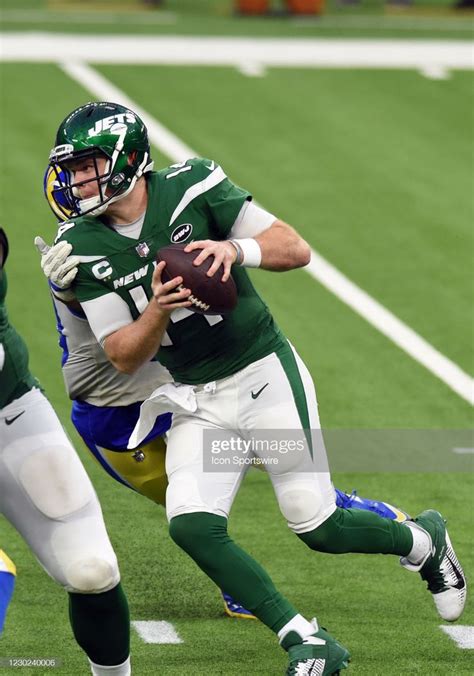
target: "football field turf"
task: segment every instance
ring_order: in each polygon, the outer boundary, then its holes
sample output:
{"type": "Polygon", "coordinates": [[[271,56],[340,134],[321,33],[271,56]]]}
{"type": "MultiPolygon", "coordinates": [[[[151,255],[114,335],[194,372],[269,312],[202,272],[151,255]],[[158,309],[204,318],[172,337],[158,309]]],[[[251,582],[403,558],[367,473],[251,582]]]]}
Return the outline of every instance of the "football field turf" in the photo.
{"type": "MultiPolygon", "coordinates": [[[[203,157],[215,159],[235,182],[249,189],[264,207],[295,226],[319,253],[466,373],[472,375],[472,71],[453,70],[446,79],[429,79],[415,70],[367,69],[268,68],[260,77],[249,77],[231,66],[100,65],[95,69],[203,157]]],[[[37,233],[52,241],[56,227],[42,195],[42,177],[57,126],[66,113],[93,97],[54,63],[1,63],[1,223],[10,238],[8,305],[12,321],[29,343],[32,366],[75,443],[99,494],[111,539],[117,552],[133,620],[171,621],[183,642],[175,645],[147,644],[132,630],[132,652],[135,674],[256,674],[268,676],[284,672],[286,661],[272,634],[260,623],[225,619],[217,589],[169,539],[163,510],[111,481],[87,455],[68,420],[69,404],[64,393],[52,308],[32,240],[37,233]]],[[[232,536],[266,567],[280,590],[309,618],[315,616],[352,651],[351,674],[472,674],[472,651],[462,650],[443,633],[431,599],[419,577],[402,570],[394,557],[350,555],[335,557],[311,552],[285,527],[266,476],[250,472],[237,498],[229,524],[232,536]]],[[[305,271],[280,274],[256,271],[251,276],[280,324],[309,367],[316,384],[323,427],[332,430],[465,430],[472,426],[472,408],[468,402],[344,304],[305,271]]],[[[71,636],[64,593],[42,572],[22,541],[8,524],[0,520],[0,543],[18,566],[17,586],[0,647],[0,657],[58,658],[63,664],[51,673],[69,675],[86,673],[85,658],[71,636]]],[[[469,580],[474,567],[472,540],[473,480],[449,445],[440,472],[437,458],[415,473],[405,461],[398,472],[338,472],[333,476],[337,487],[394,503],[413,514],[434,506],[447,518],[452,539],[469,580]]],[[[42,674],[41,669],[0,667],[0,673],[42,674]]],[[[474,625],[473,605],[469,601],[460,624],[474,625]]],[[[164,167],[171,159],[155,148],[155,165],[164,167]]]]}

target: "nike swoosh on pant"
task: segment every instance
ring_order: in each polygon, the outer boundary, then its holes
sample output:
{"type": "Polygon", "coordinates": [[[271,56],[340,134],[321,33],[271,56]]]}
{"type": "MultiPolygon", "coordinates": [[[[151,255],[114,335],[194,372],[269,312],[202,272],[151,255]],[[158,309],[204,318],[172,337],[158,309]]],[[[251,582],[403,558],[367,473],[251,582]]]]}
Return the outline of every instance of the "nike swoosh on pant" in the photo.
{"type": "Polygon", "coordinates": [[[24,414],[25,411],[21,411],[21,412],[12,418],[5,418],[5,421],[6,425],[10,425],[17,420],[20,416],[24,414]]]}
{"type": "Polygon", "coordinates": [[[251,394],[253,400],[254,399],[258,398],[258,397],[269,384],[270,383],[266,383],[262,388],[255,393],[252,390],[251,394]]]}

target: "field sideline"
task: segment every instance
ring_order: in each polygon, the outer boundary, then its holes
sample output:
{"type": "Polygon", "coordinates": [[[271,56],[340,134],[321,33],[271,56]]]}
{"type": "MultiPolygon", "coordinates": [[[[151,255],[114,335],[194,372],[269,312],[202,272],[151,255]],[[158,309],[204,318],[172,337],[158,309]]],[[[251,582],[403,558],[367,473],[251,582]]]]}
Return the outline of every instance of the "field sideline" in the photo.
{"type": "MultiPolygon", "coordinates": [[[[168,539],[162,510],[108,480],[82,449],[69,423],[49,302],[31,239],[38,233],[51,240],[54,228],[41,195],[41,178],[57,124],[68,110],[99,93],[94,87],[93,72],[129,97],[183,144],[173,151],[153,134],[156,164],[161,167],[190,149],[219,161],[235,181],[253,190],[258,202],[297,226],[317,251],[447,358],[463,382],[460,393],[433,375],[302,271],[280,275],[256,271],[253,279],[309,366],[317,385],[323,424],[326,428],[387,429],[391,428],[464,429],[473,425],[468,389],[472,386],[472,334],[466,323],[472,308],[470,258],[472,210],[469,205],[471,128],[468,115],[472,72],[441,69],[442,78],[428,78],[411,69],[366,69],[274,68],[271,63],[258,77],[244,77],[234,66],[142,65],[103,63],[82,71],[83,83],[73,82],[83,66],[61,69],[43,58],[41,63],[2,62],[1,107],[5,132],[0,139],[2,156],[15,159],[2,167],[1,219],[11,240],[9,308],[12,318],[29,343],[33,367],[73,437],[101,498],[108,527],[118,554],[134,620],[165,620],[173,623],[184,643],[170,646],[146,645],[134,632],[132,646],[136,674],[275,674],[283,672],[286,659],[263,626],[224,619],[216,589],[168,539]]],[[[284,527],[265,476],[251,472],[238,496],[231,524],[232,535],[266,566],[278,584],[309,617],[316,613],[353,651],[351,674],[470,674],[470,655],[442,633],[430,599],[415,576],[404,573],[394,561],[384,557],[326,557],[308,552],[284,527]]],[[[0,522],[0,541],[19,566],[18,586],[0,649],[0,656],[58,657],[64,662],[53,674],[83,674],[84,659],[70,636],[63,596],[38,568],[25,546],[8,525],[0,522]]],[[[426,467],[426,473],[337,474],[337,486],[390,501],[413,512],[436,505],[450,520],[452,536],[468,574],[474,569],[472,555],[472,474],[458,474],[454,463],[452,473],[436,473],[436,467],[426,467]]],[[[473,606],[469,603],[461,624],[474,625],[473,606]]],[[[63,61],[64,50],[55,50],[55,62],[63,61]]],[[[22,669],[20,673],[39,674],[38,670],[22,669]]]]}

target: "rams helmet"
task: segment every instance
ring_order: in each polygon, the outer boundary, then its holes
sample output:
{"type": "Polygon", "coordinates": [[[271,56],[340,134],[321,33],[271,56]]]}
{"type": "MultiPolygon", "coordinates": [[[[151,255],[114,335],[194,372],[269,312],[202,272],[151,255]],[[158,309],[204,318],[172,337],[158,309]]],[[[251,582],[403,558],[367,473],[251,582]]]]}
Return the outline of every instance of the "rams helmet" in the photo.
{"type": "Polygon", "coordinates": [[[52,164],[47,166],[43,181],[44,194],[51,209],[59,221],[69,220],[74,214],[78,212],[79,206],[78,204],[79,200],[73,196],[71,191],[64,190],[62,186],[71,185],[71,174],[56,164],[52,164]]]}

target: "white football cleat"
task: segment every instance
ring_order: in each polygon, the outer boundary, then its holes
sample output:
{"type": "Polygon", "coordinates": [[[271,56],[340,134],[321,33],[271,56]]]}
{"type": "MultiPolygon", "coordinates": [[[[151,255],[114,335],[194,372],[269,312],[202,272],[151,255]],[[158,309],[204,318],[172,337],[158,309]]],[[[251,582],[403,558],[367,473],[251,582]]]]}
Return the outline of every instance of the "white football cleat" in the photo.
{"type": "Polygon", "coordinates": [[[446,529],[445,522],[441,515],[436,510],[428,510],[417,516],[414,523],[430,535],[432,547],[430,552],[419,565],[414,564],[407,558],[401,558],[401,564],[409,570],[420,572],[422,579],[426,581],[428,588],[431,593],[439,615],[443,620],[451,622],[456,621],[462,614],[467,596],[467,585],[465,575],[453,549],[452,544],[446,529]]]}

